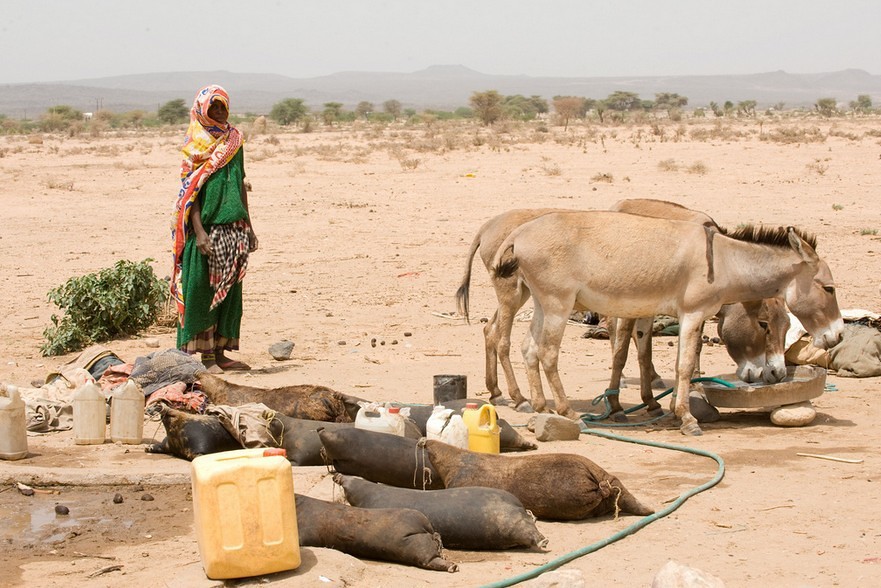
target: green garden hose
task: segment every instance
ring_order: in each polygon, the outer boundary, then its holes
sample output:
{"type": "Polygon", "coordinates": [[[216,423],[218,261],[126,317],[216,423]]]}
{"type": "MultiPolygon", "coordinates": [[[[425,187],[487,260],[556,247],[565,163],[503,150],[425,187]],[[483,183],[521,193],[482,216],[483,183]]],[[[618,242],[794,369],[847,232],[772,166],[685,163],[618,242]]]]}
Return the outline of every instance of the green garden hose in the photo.
{"type": "MultiPolygon", "coordinates": [[[[718,467],[715,475],[711,480],[684,493],[662,510],[647,516],[607,538],[561,556],[528,572],[484,586],[484,588],[497,588],[514,585],[536,577],[544,573],[555,569],[582,556],[592,553],[633,533],[653,522],[668,515],[680,507],[687,499],[716,485],[724,476],[724,461],[715,453],[700,449],[620,436],[613,433],[596,429],[583,428],[582,433],[603,437],[609,439],[694,454],[712,459],[717,463],[718,467]]],[[[608,401],[608,395],[617,394],[618,390],[607,390],[594,400],[593,405],[605,400],[606,409],[603,415],[583,414],[581,418],[585,422],[600,426],[639,426],[652,423],[669,415],[666,414],[640,423],[597,423],[598,419],[607,418],[611,412],[608,401]]],[[[690,383],[710,381],[731,388],[736,386],[724,380],[712,377],[693,378],[690,383]]],[[[655,397],[656,400],[673,393],[672,387],[655,397]]],[[[644,403],[623,411],[630,413],[645,407],[644,403]]]]}
{"type": "Polygon", "coordinates": [[[625,437],[609,432],[593,429],[585,429],[583,433],[604,437],[610,439],[695,454],[713,459],[718,465],[715,476],[709,481],[682,494],[669,505],[660,511],[642,518],[633,524],[607,538],[566,554],[532,570],[516,576],[487,585],[483,588],[492,588],[510,586],[536,577],[544,573],[555,569],[578,558],[596,551],[631,534],[653,522],[670,514],[680,506],[689,498],[717,484],[724,477],[724,462],[717,454],[699,449],[625,437]]]}

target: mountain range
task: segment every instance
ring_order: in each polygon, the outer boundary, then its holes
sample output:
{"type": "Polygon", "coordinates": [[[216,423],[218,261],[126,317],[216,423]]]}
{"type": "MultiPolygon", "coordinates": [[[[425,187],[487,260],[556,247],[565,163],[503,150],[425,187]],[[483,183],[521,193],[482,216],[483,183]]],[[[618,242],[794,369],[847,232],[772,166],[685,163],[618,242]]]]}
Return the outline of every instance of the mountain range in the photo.
{"type": "Polygon", "coordinates": [[[877,104],[881,101],[881,76],[854,69],[814,74],[794,74],[781,71],[743,75],[594,77],[541,77],[484,74],[460,65],[440,65],[409,73],[373,72],[342,72],[320,77],[298,78],[262,73],[238,73],[225,71],[153,73],[42,83],[0,84],[0,113],[11,118],[35,118],[52,106],[64,104],[87,113],[100,109],[123,112],[139,109],[152,112],[169,100],[184,99],[188,107],[198,88],[217,82],[231,92],[233,113],[268,113],[274,104],[286,98],[299,98],[316,111],[326,102],[340,102],[349,110],[362,101],[374,103],[378,109],[388,99],[398,100],[404,108],[449,110],[468,105],[472,93],[495,90],[504,95],[540,96],[550,101],[553,96],[568,95],[600,99],[618,90],[637,93],[643,99],[653,99],[656,93],[671,92],[689,98],[689,107],[705,106],[710,102],[756,100],[760,107],[781,103],[788,107],[810,106],[820,98],[834,98],[845,105],[865,93],[877,104]]]}

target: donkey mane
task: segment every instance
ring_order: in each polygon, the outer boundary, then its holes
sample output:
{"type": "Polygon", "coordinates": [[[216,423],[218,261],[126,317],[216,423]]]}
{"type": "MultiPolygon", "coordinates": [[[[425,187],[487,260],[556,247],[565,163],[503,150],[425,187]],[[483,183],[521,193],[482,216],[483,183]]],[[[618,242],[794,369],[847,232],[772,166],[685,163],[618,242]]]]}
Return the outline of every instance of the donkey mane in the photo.
{"type": "MultiPolygon", "coordinates": [[[[734,239],[746,242],[769,245],[777,247],[789,247],[788,229],[791,227],[771,227],[760,225],[747,224],[728,231],[727,236],[734,239]]],[[[808,233],[798,228],[792,227],[796,234],[805,241],[813,248],[816,249],[816,236],[808,233]]]]}

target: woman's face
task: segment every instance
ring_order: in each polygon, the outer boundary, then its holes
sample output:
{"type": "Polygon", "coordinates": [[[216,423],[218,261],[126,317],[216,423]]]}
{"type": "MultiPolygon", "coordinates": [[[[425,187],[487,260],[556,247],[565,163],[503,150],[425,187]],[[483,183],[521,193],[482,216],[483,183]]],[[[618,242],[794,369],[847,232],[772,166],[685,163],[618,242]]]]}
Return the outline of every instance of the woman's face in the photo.
{"type": "Polygon", "coordinates": [[[227,122],[229,114],[225,104],[219,100],[214,100],[209,107],[207,114],[209,118],[221,124],[225,124],[227,122]]]}

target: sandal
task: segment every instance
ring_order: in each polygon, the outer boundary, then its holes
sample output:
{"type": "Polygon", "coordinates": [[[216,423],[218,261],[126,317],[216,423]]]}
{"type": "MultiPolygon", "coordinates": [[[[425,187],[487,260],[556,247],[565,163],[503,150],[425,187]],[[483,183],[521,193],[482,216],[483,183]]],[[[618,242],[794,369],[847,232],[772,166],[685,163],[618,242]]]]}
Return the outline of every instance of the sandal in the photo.
{"type": "Polygon", "coordinates": [[[251,369],[250,366],[242,362],[235,360],[229,360],[226,362],[217,362],[217,366],[221,368],[224,371],[247,371],[251,369]]]}

